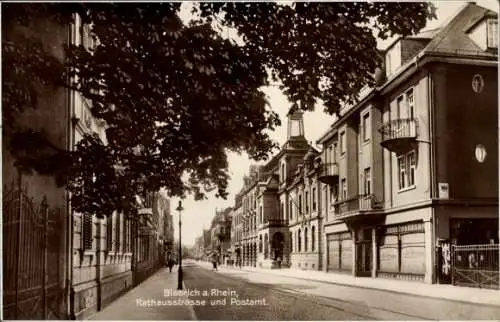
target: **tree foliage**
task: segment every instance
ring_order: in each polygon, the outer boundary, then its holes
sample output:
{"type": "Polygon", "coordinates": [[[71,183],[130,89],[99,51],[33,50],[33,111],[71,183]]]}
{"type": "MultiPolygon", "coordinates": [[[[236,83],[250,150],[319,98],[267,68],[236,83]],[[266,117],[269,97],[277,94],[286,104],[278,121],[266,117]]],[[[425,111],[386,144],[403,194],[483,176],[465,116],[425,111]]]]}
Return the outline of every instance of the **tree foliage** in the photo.
{"type": "Polygon", "coordinates": [[[9,4],[4,6],[4,29],[19,25],[31,26],[42,17],[51,17],[63,25],[70,23],[73,13],[78,13],[91,28],[91,32],[98,41],[94,49],[67,44],[65,61],[59,61],[43,50],[39,40],[24,36],[3,38],[3,118],[14,126],[17,115],[27,108],[35,108],[40,86],[65,86],[78,91],[91,102],[93,116],[106,123],[106,144],[94,135],[86,135],[73,151],[57,151],[49,157],[27,158],[31,153],[19,151],[22,141],[39,142],[34,138],[39,134],[29,130],[17,131],[13,138],[18,141],[15,153],[26,168],[58,175],[73,194],[73,204],[78,211],[105,214],[117,209],[132,209],[135,205],[135,195],[164,188],[173,196],[182,196],[187,192],[194,193],[196,198],[202,198],[206,189],[212,186],[218,187],[218,196],[226,197],[228,178],[227,151],[246,152],[255,160],[265,159],[277,145],[268,135],[280,122],[277,114],[269,109],[262,87],[268,85],[270,80],[281,82],[284,93],[304,110],[313,110],[317,99],[322,99],[328,114],[336,113],[343,103],[353,103],[362,86],[373,85],[372,73],[381,64],[371,23],[381,39],[395,34],[406,35],[419,31],[434,14],[432,5],[424,3],[297,3],[290,5],[271,3],[229,3],[211,2],[192,7],[194,18],[188,25],[180,19],[181,3],[165,3],[9,4]],[[224,38],[214,26],[214,21],[237,32],[243,43],[224,38]],[[48,158],[50,166],[39,166],[48,158]]]}

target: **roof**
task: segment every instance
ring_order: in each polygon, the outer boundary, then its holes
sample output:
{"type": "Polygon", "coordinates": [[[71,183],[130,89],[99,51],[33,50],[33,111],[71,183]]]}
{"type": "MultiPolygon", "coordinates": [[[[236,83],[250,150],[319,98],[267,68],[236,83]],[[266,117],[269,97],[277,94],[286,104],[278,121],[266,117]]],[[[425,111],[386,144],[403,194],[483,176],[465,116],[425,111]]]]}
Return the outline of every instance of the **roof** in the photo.
{"type": "Polygon", "coordinates": [[[406,38],[411,39],[431,39],[435,37],[438,32],[442,29],[440,28],[433,28],[435,29],[423,30],[418,33],[419,34],[407,36],[406,38]]]}
{"type": "MultiPolygon", "coordinates": [[[[483,19],[489,16],[498,16],[495,12],[472,3],[468,3],[459,13],[452,18],[448,24],[444,25],[427,46],[423,50],[424,53],[461,53],[459,52],[466,53],[467,52],[471,54],[475,53],[483,55],[488,53],[483,50],[468,36],[467,31],[471,26],[476,24],[483,19]]],[[[488,54],[497,56],[493,53],[488,54]]]]}
{"type": "MultiPolygon", "coordinates": [[[[421,56],[441,54],[465,55],[480,58],[498,58],[498,54],[494,52],[489,52],[482,49],[471,39],[467,33],[470,29],[485,18],[499,16],[494,11],[484,8],[473,3],[467,3],[460,9],[456,15],[451,17],[439,28],[422,31],[416,35],[405,37],[411,39],[430,39],[429,43],[416,55],[421,56]]],[[[390,76],[385,83],[372,90],[354,106],[348,109],[339,119],[335,120],[331,127],[316,142],[322,143],[329,139],[335,131],[338,125],[360,106],[366,103],[366,99],[370,99],[373,93],[378,91],[386,87],[390,84],[405,70],[405,66],[413,65],[413,61],[409,61],[399,68],[400,71],[390,76]]],[[[397,38],[386,50],[395,45],[402,38],[397,38]]]]}

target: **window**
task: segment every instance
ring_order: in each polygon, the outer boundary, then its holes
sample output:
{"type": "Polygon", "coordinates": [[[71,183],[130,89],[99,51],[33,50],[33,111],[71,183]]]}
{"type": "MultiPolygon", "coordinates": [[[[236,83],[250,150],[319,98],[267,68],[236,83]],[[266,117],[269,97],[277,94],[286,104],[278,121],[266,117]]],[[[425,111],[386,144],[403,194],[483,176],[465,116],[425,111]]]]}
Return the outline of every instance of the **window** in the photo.
{"type": "Polygon", "coordinates": [[[85,250],[89,250],[93,249],[93,239],[92,214],[82,214],[81,218],[82,222],[81,221],[82,229],[82,249],[85,250]]]}
{"type": "Polygon", "coordinates": [[[298,197],[299,201],[299,216],[301,216],[303,212],[302,211],[302,197],[299,193],[299,199],[298,197]]]}
{"type": "Polygon", "coordinates": [[[311,230],[311,249],[314,253],[315,249],[315,226],[313,226],[311,230]]]}
{"type": "Polygon", "coordinates": [[[334,143],[333,148],[333,152],[332,159],[333,163],[336,163],[337,157],[337,143],[334,143]]]}
{"type": "Polygon", "coordinates": [[[334,162],[333,151],[333,147],[331,144],[329,147],[328,155],[327,153],[326,159],[326,163],[330,163],[334,162]]]}
{"type": "Polygon", "coordinates": [[[289,206],[289,220],[292,220],[293,218],[293,204],[291,200],[290,199],[289,206]]]}
{"type": "Polygon", "coordinates": [[[112,216],[108,216],[107,219],[106,239],[106,250],[108,251],[112,251],[113,239],[112,233],[113,229],[112,230],[113,225],[112,216]]]}
{"type": "Polygon", "coordinates": [[[386,72],[388,75],[392,74],[391,56],[391,54],[389,51],[386,55],[386,72]]]}
{"type": "Polygon", "coordinates": [[[336,201],[338,188],[338,183],[337,183],[334,185],[329,187],[330,193],[330,201],[332,207],[333,205],[337,200],[336,201]]]}
{"type": "Polygon", "coordinates": [[[364,191],[365,195],[370,195],[371,193],[371,170],[370,168],[366,168],[365,170],[364,168],[364,191]]]}
{"type": "Polygon", "coordinates": [[[346,151],[346,136],[345,131],[344,131],[340,133],[340,150],[341,154],[344,154],[346,151]]]}
{"type": "Polygon", "coordinates": [[[399,177],[399,188],[400,190],[406,188],[406,159],[405,155],[398,157],[398,161],[399,177]]]}
{"type": "Polygon", "coordinates": [[[341,180],[342,199],[342,200],[346,200],[347,198],[347,183],[345,178],[341,180]]]}
{"type": "Polygon", "coordinates": [[[408,179],[408,184],[410,187],[415,185],[415,177],[416,163],[415,152],[413,151],[408,154],[408,159],[407,163],[409,164],[408,179]]]}
{"type": "MultiPolygon", "coordinates": [[[[403,95],[397,98],[397,104],[396,119],[399,120],[405,118],[404,107],[404,97],[403,95]]],[[[398,121],[398,128],[400,124],[398,121]]]]}
{"type": "Polygon", "coordinates": [[[304,235],[304,249],[307,253],[308,249],[308,230],[309,229],[305,228],[304,235]]]}
{"type": "Polygon", "coordinates": [[[307,190],[305,193],[305,210],[307,215],[309,212],[309,193],[307,190]]]}
{"type": "Polygon", "coordinates": [[[301,231],[299,228],[298,233],[298,238],[297,236],[298,240],[298,251],[301,252],[301,231]]]}
{"type": "Polygon", "coordinates": [[[115,250],[116,252],[120,252],[121,240],[120,241],[121,229],[121,213],[117,213],[116,215],[116,219],[115,244],[115,250]]]}
{"type": "Polygon", "coordinates": [[[285,218],[285,210],[284,206],[285,208],[283,201],[281,204],[281,214],[280,218],[286,219],[285,218]]]}
{"type": "Polygon", "coordinates": [[[368,141],[370,139],[371,129],[370,122],[369,113],[366,113],[362,118],[362,127],[363,139],[364,141],[368,141]]]}
{"type": "Polygon", "coordinates": [[[408,111],[408,116],[411,120],[415,119],[415,113],[414,96],[413,89],[410,89],[406,94],[406,99],[408,111]]]}
{"type": "Polygon", "coordinates": [[[487,23],[487,47],[490,48],[498,48],[498,23],[497,19],[489,19],[487,23]]]}
{"type": "Polygon", "coordinates": [[[263,223],[264,221],[263,212],[263,208],[261,205],[259,210],[260,216],[260,223],[263,223]]]}
{"type": "Polygon", "coordinates": [[[398,160],[399,182],[399,191],[407,188],[411,188],[415,186],[416,174],[416,153],[414,150],[406,154],[400,155],[397,160],[398,160]]]}
{"type": "Polygon", "coordinates": [[[316,198],[316,188],[313,188],[312,193],[312,211],[316,211],[316,205],[317,207],[316,198]]]}
{"type": "Polygon", "coordinates": [[[281,182],[284,182],[285,180],[285,164],[282,164],[281,167],[281,182]]]}

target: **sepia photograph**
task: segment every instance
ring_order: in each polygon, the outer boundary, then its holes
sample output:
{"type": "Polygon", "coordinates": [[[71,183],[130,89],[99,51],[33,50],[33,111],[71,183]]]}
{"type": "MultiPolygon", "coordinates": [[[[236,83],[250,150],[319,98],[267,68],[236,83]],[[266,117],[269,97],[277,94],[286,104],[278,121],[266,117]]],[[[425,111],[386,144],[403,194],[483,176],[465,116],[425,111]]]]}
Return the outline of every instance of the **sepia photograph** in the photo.
{"type": "Polygon", "coordinates": [[[2,119],[1,320],[188,321],[353,321],[500,320],[499,123],[498,0],[436,1],[271,1],[73,2],[1,2],[2,119]]]}

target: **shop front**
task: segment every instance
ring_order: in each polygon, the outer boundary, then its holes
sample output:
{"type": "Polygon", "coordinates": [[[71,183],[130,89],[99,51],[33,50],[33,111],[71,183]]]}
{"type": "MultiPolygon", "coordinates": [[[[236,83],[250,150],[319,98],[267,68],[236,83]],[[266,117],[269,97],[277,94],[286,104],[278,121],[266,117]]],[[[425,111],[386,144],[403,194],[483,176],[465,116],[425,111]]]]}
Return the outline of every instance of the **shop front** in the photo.
{"type": "Polygon", "coordinates": [[[327,235],[327,272],[342,272],[351,273],[353,265],[353,244],[351,232],[347,231],[346,232],[336,233],[332,233],[327,235]]]}
{"type": "Polygon", "coordinates": [[[391,278],[409,280],[423,281],[426,273],[425,229],[423,220],[412,222],[392,225],[379,227],[377,230],[378,239],[377,246],[377,256],[378,260],[377,267],[377,276],[385,278],[391,278]]]}

